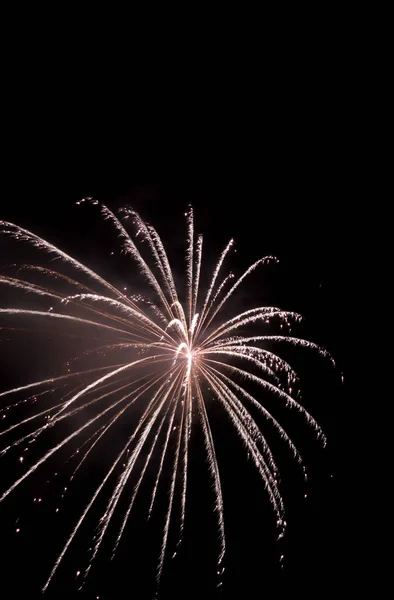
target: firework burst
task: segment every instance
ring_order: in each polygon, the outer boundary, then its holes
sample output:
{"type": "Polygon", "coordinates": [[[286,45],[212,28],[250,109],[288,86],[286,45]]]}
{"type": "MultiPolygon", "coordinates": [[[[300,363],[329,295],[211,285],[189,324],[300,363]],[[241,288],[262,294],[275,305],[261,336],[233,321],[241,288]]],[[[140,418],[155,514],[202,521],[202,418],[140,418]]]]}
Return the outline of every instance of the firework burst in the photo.
{"type": "Polygon", "coordinates": [[[105,205],[100,205],[101,213],[116,229],[123,253],[135,261],[150,290],[147,295],[129,296],[92,270],[36,234],[11,223],[0,221],[1,234],[31,245],[67,266],[72,275],[34,264],[18,266],[24,277],[0,276],[0,284],[25,292],[30,299],[50,300],[51,308],[0,308],[0,317],[54,323],[85,328],[107,339],[84,354],[90,359],[89,369],[72,370],[68,361],[65,373],[3,392],[0,398],[23,395],[23,400],[0,407],[3,414],[22,402],[33,402],[28,416],[4,428],[0,434],[5,440],[10,433],[12,441],[3,447],[2,455],[20,445],[27,447],[41,435],[76,415],[83,419],[68,435],[62,437],[1,494],[0,503],[43,464],[73,440],[78,440],[78,462],[71,478],[123,419],[129,417],[131,407],[140,406],[140,415],[128,437],[80,515],[56,561],[43,588],[47,588],[67,551],[107,482],[116,479],[94,538],[90,559],[82,580],[88,573],[101,545],[126,488],[131,484],[133,491],[113,546],[115,552],[123,535],[132,508],[154,454],[160,458],[149,500],[148,517],[152,512],[167,455],[172,457],[169,491],[156,577],[159,582],[168,548],[169,532],[175,517],[174,504],[180,506],[179,545],[185,524],[190,439],[193,425],[202,429],[214,491],[219,535],[218,565],[222,565],[226,550],[224,507],[219,467],[208,415],[206,393],[207,388],[233,424],[266,488],[278,524],[278,537],[283,537],[285,529],[284,506],[278,484],[278,469],[271,449],[252,415],[251,406],[272,424],[289,448],[307,477],[300,453],[286,431],[262,403],[263,392],[276,396],[278,400],[300,412],[324,444],[325,436],[315,420],[300,403],[298,394],[293,393],[298,377],[288,362],[270,350],[270,342],[313,348],[323,356],[329,355],[315,344],[290,336],[290,325],[301,320],[300,315],[274,306],[257,307],[224,319],[224,307],[246,278],[259,267],[277,260],[270,256],[257,260],[238,279],[231,273],[223,276],[224,265],[233,246],[232,239],[220,255],[207,290],[200,290],[203,238],[195,235],[192,208],[187,211],[186,294],[179,295],[164,246],[156,230],[132,210],[126,209],[117,217],[105,205]],[[120,358],[116,364],[92,365],[93,356],[112,354],[120,358]],[[281,324],[282,335],[270,335],[265,332],[269,323],[281,324]],[[144,258],[141,243],[149,252],[151,260],[144,258]],[[33,283],[29,274],[41,277],[42,281],[33,283]],[[252,396],[250,383],[261,392],[252,396]],[[42,405],[50,395],[51,403],[42,405]],[[15,437],[20,428],[24,434],[15,437]]]}

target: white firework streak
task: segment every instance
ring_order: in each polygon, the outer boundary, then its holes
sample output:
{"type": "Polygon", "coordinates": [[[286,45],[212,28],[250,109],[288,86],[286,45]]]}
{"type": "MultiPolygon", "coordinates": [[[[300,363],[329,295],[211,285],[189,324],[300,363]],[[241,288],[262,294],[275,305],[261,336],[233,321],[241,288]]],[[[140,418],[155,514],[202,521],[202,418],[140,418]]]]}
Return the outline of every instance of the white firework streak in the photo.
{"type": "Polygon", "coordinates": [[[208,369],[204,369],[206,377],[209,382],[215,391],[218,398],[227,412],[234,425],[245,445],[252,457],[256,467],[264,482],[272,505],[279,519],[283,516],[283,503],[275,481],[263,456],[258,449],[257,445],[248,430],[247,425],[243,422],[242,417],[234,408],[234,404],[231,403],[232,395],[228,393],[228,389],[216,376],[209,374],[208,369]]]}
{"type": "Polygon", "coordinates": [[[199,287],[200,275],[201,270],[202,252],[203,239],[202,235],[199,235],[197,240],[196,249],[196,258],[195,273],[193,295],[192,313],[195,317],[197,304],[199,287]]]}
{"type": "MultiPolygon", "coordinates": [[[[180,533],[177,547],[181,544],[183,538],[183,534],[186,512],[187,477],[188,475],[187,471],[189,454],[188,449],[191,432],[192,416],[192,407],[191,386],[186,386],[184,394],[184,399],[182,402],[186,403],[186,414],[183,431],[183,440],[182,467],[182,482],[181,505],[180,528],[180,533]]],[[[190,371],[188,368],[189,374],[190,376],[190,371]]]]}
{"type": "Polygon", "coordinates": [[[174,463],[174,467],[172,473],[170,491],[168,508],[164,527],[162,544],[157,571],[157,580],[158,586],[157,591],[158,591],[166,552],[169,529],[173,505],[175,488],[176,476],[178,471],[178,467],[180,454],[182,435],[185,412],[185,404],[183,404],[182,409],[181,424],[179,428],[179,432],[174,463]]]}
{"type": "Polygon", "coordinates": [[[46,590],[82,524],[112,475],[117,477],[101,520],[85,575],[89,573],[124,492],[132,485],[132,493],[113,547],[113,557],[122,538],[137,496],[153,456],[158,455],[159,460],[149,504],[148,520],[152,513],[163,472],[165,457],[171,460],[170,484],[157,571],[157,591],[165,562],[179,483],[180,514],[178,548],[183,538],[187,507],[190,440],[195,426],[202,428],[209,470],[212,479],[219,532],[218,565],[225,560],[226,547],[223,493],[214,439],[209,420],[210,406],[206,391],[218,401],[248,452],[267,491],[282,537],[285,529],[285,509],[278,482],[279,472],[273,454],[256,419],[260,416],[269,423],[284,441],[306,477],[306,469],[299,451],[281,424],[264,406],[265,393],[274,396],[302,414],[325,445],[326,439],[320,426],[302,405],[295,387],[299,380],[291,365],[271,348],[277,344],[286,344],[297,349],[310,348],[336,365],[328,352],[314,343],[291,335],[290,325],[300,323],[301,315],[275,306],[259,306],[220,320],[220,313],[244,281],[259,267],[277,260],[270,256],[258,259],[238,277],[231,272],[218,277],[234,243],[231,239],[220,255],[207,290],[202,297],[201,286],[203,235],[195,237],[193,208],[187,208],[186,285],[185,304],[181,302],[164,245],[157,231],[132,209],[123,209],[122,221],[104,205],[100,204],[101,214],[115,227],[124,254],[134,260],[149,286],[148,297],[138,293],[129,297],[109,281],[43,238],[14,224],[0,221],[0,233],[31,245],[57,260],[57,270],[37,265],[9,265],[18,270],[18,277],[0,274],[0,283],[33,300],[30,308],[0,307],[0,317],[13,325],[2,329],[18,330],[14,323],[25,318],[33,331],[36,323],[59,323],[54,335],[71,335],[66,326],[74,325],[72,335],[79,336],[91,346],[66,362],[67,372],[0,392],[0,399],[12,394],[14,403],[0,408],[2,419],[15,416],[17,420],[0,431],[0,437],[12,436],[20,426],[34,429],[3,445],[2,454],[25,442],[29,444],[61,422],[71,423],[74,415],[85,421],[52,446],[0,495],[0,503],[42,465],[74,439],[78,444],[68,460],[79,459],[69,480],[75,480],[105,441],[108,432],[116,429],[137,401],[143,409],[120,452],[114,457],[66,541],[44,586],[46,590]],[[44,311],[33,304],[36,299],[55,304],[44,311]],[[144,258],[138,246],[143,242],[152,259],[144,258]],[[20,419],[17,414],[23,404],[30,409],[20,419]],[[105,356],[106,364],[98,367],[94,359],[105,356]],[[77,279],[81,274],[89,278],[90,287],[77,279]],[[132,234],[125,226],[129,217],[135,230],[132,234]],[[257,385],[259,392],[251,395],[250,384],[257,385]],[[88,368],[77,366],[81,360],[89,361],[88,368]],[[73,276],[62,272],[63,267],[74,270],[73,276]],[[28,281],[33,276],[42,278],[42,283],[28,281]],[[264,332],[279,326],[282,332],[264,332]],[[199,418],[193,423],[193,406],[199,418]],[[169,452],[173,436],[176,448],[169,452]],[[254,419],[248,407],[256,408],[254,419]],[[58,291],[58,282],[67,290],[58,291]],[[109,361],[116,351],[117,359],[109,361]],[[70,372],[75,363],[76,371],[70,372]]]}
{"type": "Polygon", "coordinates": [[[187,283],[187,295],[188,317],[188,322],[190,327],[192,318],[193,296],[193,259],[194,237],[194,226],[193,209],[189,206],[188,212],[186,213],[187,219],[187,246],[186,261],[187,283]]]}
{"type": "Polygon", "coordinates": [[[221,268],[225,258],[228,253],[233,245],[233,240],[231,239],[223,251],[215,268],[211,282],[206,297],[201,313],[200,324],[197,333],[198,334],[206,318],[206,312],[207,306],[213,291],[217,277],[221,268]]]}
{"type": "Polygon", "coordinates": [[[207,451],[209,466],[214,483],[216,495],[216,508],[218,512],[218,521],[220,533],[220,552],[218,556],[218,564],[221,564],[225,554],[226,548],[224,525],[223,501],[220,477],[212,433],[211,431],[204,401],[200,386],[197,381],[196,386],[199,412],[202,423],[207,451]]]}
{"type": "MultiPolygon", "coordinates": [[[[159,268],[162,278],[164,286],[168,287],[173,303],[178,299],[176,290],[168,260],[159,236],[155,230],[151,225],[147,225],[135,211],[128,209],[123,210],[127,218],[131,216],[137,228],[138,228],[137,235],[142,231],[153,255],[156,266],[159,268]]],[[[122,237],[127,240],[128,236],[123,227],[121,230],[122,237]]],[[[104,207],[104,210],[109,210],[104,207]]],[[[112,219],[114,216],[112,213],[112,219]]]]}
{"type": "MultiPolygon", "coordinates": [[[[296,459],[299,464],[303,464],[302,458],[299,452],[294,444],[286,432],[277,421],[266,408],[262,405],[252,396],[240,386],[238,385],[232,380],[219,371],[211,367],[211,370],[223,380],[229,386],[234,388],[238,392],[246,399],[250,401],[266,418],[272,422],[274,426],[279,432],[281,436],[287,443],[291,449],[296,459]]],[[[305,474],[305,468],[303,468],[304,472],[305,474]]]]}
{"type": "MultiPolygon", "coordinates": [[[[129,407],[132,403],[128,403],[124,408],[119,410],[107,425],[102,426],[102,428],[96,432],[94,432],[90,438],[79,447],[75,454],[79,452],[84,445],[89,443],[95,436],[96,438],[81,459],[74,471],[70,479],[70,481],[74,478],[76,473],[80,468],[88,456],[92,451],[98,442],[112,426],[122,415],[129,407]]],[[[150,387],[145,384],[132,391],[133,395],[138,391],[143,390],[138,396],[134,396],[132,404],[134,403],[139,396],[143,393],[150,387]]],[[[120,387],[115,391],[120,391],[131,385],[129,381],[126,385],[120,387]]],[[[136,381],[132,382],[136,384],[136,381]]]]}
{"type": "Polygon", "coordinates": [[[159,468],[156,477],[155,483],[152,494],[151,502],[149,508],[148,517],[148,521],[152,513],[153,508],[159,483],[160,477],[162,472],[164,461],[166,454],[171,433],[175,417],[175,414],[177,405],[174,403],[174,409],[168,422],[168,426],[164,443],[161,454],[161,458],[159,468]]]}
{"type": "Polygon", "coordinates": [[[146,277],[150,284],[157,293],[163,304],[170,314],[172,312],[162,289],[152,271],[143,258],[135,244],[128,233],[119,220],[105,205],[101,205],[101,212],[105,217],[113,222],[119,233],[120,237],[124,242],[124,249],[129,254],[138,262],[142,274],[146,277]]]}
{"type": "MultiPolygon", "coordinates": [[[[70,545],[72,540],[77,532],[84,519],[107,480],[114,470],[119,461],[130,445],[145,421],[157,396],[157,394],[150,403],[136,429],[130,437],[108,472],[87,506],[77,524],[73,530],[64,547],[56,562],[44,587],[43,592],[47,588],[65,553],[70,545]]],[[[127,408],[141,396],[141,393],[128,404],[127,408]]],[[[131,395],[128,394],[123,397],[115,404],[118,404],[131,395]]],[[[108,409],[102,413],[103,414],[109,410],[108,409]]],[[[87,571],[90,569],[90,564],[87,571]]],[[[114,405],[110,407],[113,408],[114,405]]]]}
{"type": "MultiPolygon", "coordinates": [[[[137,459],[143,446],[147,439],[150,432],[172,389],[175,385],[175,380],[160,400],[159,406],[156,407],[145,428],[145,429],[129,459],[124,472],[120,478],[118,483],[111,497],[105,513],[101,519],[102,527],[95,545],[93,553],[88,567],[85,574],[85,578],[88,575],[92,562],[96,556],[99,548],[121,495],[123,491],[137,459]]],[[[150,414],[156,400],[167,383],[164,382],[152,399],[143,415],[130,439],[130,443],[132,442],[150,414]]]]}
{"type": "Polygon", "coordinates": [[[75,268],[89,276],[93,280],[105,287],[117,296],[121,296],[129,304],[129,300],[121,292],[89,268],[47,241],[26,229],[20,227],[12,223],[0,221],[0,227],[5,228],[0,230],[0,233],[7,235],[21,241],[26,241],[30,243],[34,246],[58,257],[75,268]]]}
{"type": "MultiPolygon", "coordinates": [[[[143,479],[150,460],[154,451],[160,434],[170,409],[170,402],[165,411],[158,428],[156,433],[150,450],[148,454],[136,485],[128,508],[126,512],[123,520],[122,525],[113,549],[112,558],[113,558],[122,536],[128,520],[131,511],[136,497],[143,479]]],[[[175,412],[176,406],[177,408],[176,402],[173,402],[173,409],[175,412]]]]}

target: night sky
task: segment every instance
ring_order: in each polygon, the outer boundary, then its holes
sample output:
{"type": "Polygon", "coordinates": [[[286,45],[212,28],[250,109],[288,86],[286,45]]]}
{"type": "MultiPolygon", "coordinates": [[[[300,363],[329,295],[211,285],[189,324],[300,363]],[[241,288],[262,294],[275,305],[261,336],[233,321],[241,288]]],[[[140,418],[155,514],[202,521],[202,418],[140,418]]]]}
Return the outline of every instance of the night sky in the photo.
{"type": "MultiPolygon", "coordinates": [[[[175,276],[182,274],[185,233],[184,211],[189,203],[195,208],[195,232],[204,234],[203,264],[211,272],[218,255],[231,236],[235,239],[237,251],[231,258],[231,266],[236,274],[266,253],[279,257],[279,266],[257,272],[242,287],[234,305],[243,307],[252,297],[254,303],[278,304],[285,309],[299,311],[306,318],[300,330],[304,337],[327,348],[339,364],[334,372],[322,358],[307,350],[291,354],[295,370],[300,372],[304,404],[320,423],[329,440],[324,450],[300,415],[281,413],[283,422],[301,450],[309,473],[309,482],[305,488],[299,469],[285,445],[274,435],[270,440],[281,470],[288,527],[284,542],[275,542],[274,517],[265,492],[244,449],[227,422],[222,425],[219,413],[213,419],[222,476],[228,549],[222,588],[217,589],[215,561],[217,530],[212,510],[213,502],[200,434],[192,438],[190,483],[184,544],[175,559],[165,561],[161,589],[163,598],[271,598],[294,592],[301,597],[316,597],[319,587],[327,594],[336,590],[341,573],[344,541],[339,526],[340,491],[337,480],[339,454],[338,427],[347,384],[340,386],[342,370],[346,376],[345,319],[342,308],[347,288],[347,259],[352,250],[345,246],[345,217],[335,178],[329,168],[319,169],[318,162],[282,172],[279,168],[257,180],[247,177],[203,182],[196,176],[163,184],[136,184],[126,168],[104,173],[99,165],[66,168],[47,178],[43,171],[25,177],[22,190],[16,189],[1,206],[0,218],[10,220],[39,233],[118,285],[127,280],[127,271],[112,272],[110,253],[116,245],[116,236],[106,233],[93,209],[74,204],[84,196],[93,196],[114,210],[129,204],[157,228],[174,263],[175,276]],[[278,558],[284,554],[282,570],[278,558]]],[[[84,489],[66,497],[57,523],[53,516],[58,483],[44,484],[54,468],[43,467],[0,505],[3,598],[36,598],[71,526],[79,517],[84,489]],[[42,494],[40,506],[32,503],[32,497],[42,494]],[[18,517],[21,531],[16,535],[18,517]]],[[[104,550],[81,593],[77,594],[76,570],[84,562],[91,538],[88,530],[71,547],[44,598],[143,599],[152,597],[165,495],[161,495],[157,517],[146,527],[143,494],[117,559],[109,565],[104,550]]],[[[33,365],[25,366],[31,347],[19,336],[19,357],[16,342],[11,341],[11,352],[1,343],[1,390],[32,380],[37,369],[44,378],[46,367],[61,366],[65,353],[57,355],[56,344],[49,362],[44,366],[34,355],[33,365]]],[[[6,482],[20,472],[20,467],[6,457],[0,460],[6,482]]],[[[1,289],[1,307],[11,302],[5,287],[1,289]]],[[[12,262],[1,244],[1,265],[12,262]]],[[[63,459],[56,465],[61,480],[63,459]]],[[[100,502],[93,517],[100,518],[100,502]]],[[[96,473],[94,461],[91,466],[93,479],[96,473]]],[[[82,488],[90,489],[88,479],[82,488]]],[[[90,533],[96,526],[92,518],[90,533]]]]}

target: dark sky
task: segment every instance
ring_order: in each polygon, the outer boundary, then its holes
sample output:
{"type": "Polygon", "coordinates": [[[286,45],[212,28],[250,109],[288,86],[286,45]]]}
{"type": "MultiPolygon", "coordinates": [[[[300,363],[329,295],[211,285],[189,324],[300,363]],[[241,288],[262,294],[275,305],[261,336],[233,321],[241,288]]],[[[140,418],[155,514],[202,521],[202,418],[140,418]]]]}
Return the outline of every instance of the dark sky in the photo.
{"type": "MultiPolygon", "coordinates": [[[[206,259],[211,264],[231,236],[235,238],[237,250],[232,266],[238,272],[263,255],[274,254],[281,260],[278,269],[265,277],[263,272],[246,286],[246,296],[258,296],[260,300],[273,299],[286,309],[300,311],[306,318],[303,332],[306,337],[326,347],[335,357],[339,366],[334,374],[307,352],[297,363],[303,375],[305,401],[328,435],[328,447],[323,451],[301,418],[291,425],[311,474],[308,489],[304,489],[291,456],[279,443],[272,443],[283,469],[283,489],[288,511],[288,533],[282,546],[276,543],[272,522],[274,518],[266,501],[264,488],[257,480],[240,444],[227,429],[220,434],[228,532],[228,553],[222,593],[216,592],[214,553],[216,532],[208,491],[210,484],[201,465],[204,457],[197,438],[194,445],[193,464],[195,476],[190,488],[190,517],[184,549],[173,563],[168,561],[163,578],[163,598],[268,598],[295,591],[301,597],[316,597],[316,589],[335,590],[342,572],[343,539],[339,542],[339,491],[337,481],[339,411],[345,394],[339,383],[341,370],[346,371],[346,350],[344,305],[349,284],[347,267],[352,254],[351,245],[346,241],[347,219],[343,206],[344,190],[338,192],[340,175],[334,161],[322,161],[309,155],[286,168],[265,166],[260,177],[228,175],[210,182],[197,176],[174,179],[164,184],[135,183],[132,167],[112,168],[106,171],[92,161],[85,170],[83,163],[57,169],[46,177],[46,167],[27,172],[21,187],[14,186],[1,206],[0,216],[37,231],[93,266],[112,276],[107,258],[111,242],[99,236],[102,229],[84,208],[74,206],[74,202],[89,194],[114,209],[130,204],[157,228],[177,263],[176,272],[182,273],[181,253],[185,236],[183,214],[189,202],[195,208],[196,233],[203,232],[207,245],[206,259]],[[285,556],[282,570],[278,567],[280,554],[285,556]]],[[[7,564],[2,577],[6,593],[0,595],[5,599],[17,596],[33,598],[60,547],[59,534],[46,523],[46,509],[30,510],[32,490],[27,483],[25,491],[7,499],[2,506],[2,548],[7,564]],[[26,532],[16,540],[14,518],[21,515],[26,532]]],[[[74,596],[76,565],[91,541],[88,535],[77,542],[48,592],[48,598],[144,599],[153,582],[156,554],[151,548],[158,539],[153,529],[147,531],[137,525],[135,535],[128,536],[129,547],[123,547],[119,560],[109,568],[104,559],[99,562],[83,594],[74,596]]],[[[78,516],[78,497],[73,495],[64,521],[71,524],[78,516]]],[[[4,368],[3,380],[23,381],[23,373],[12,373],[4,368]]],[[[33,485],[41,485],[39,476],[33,485]]]]}

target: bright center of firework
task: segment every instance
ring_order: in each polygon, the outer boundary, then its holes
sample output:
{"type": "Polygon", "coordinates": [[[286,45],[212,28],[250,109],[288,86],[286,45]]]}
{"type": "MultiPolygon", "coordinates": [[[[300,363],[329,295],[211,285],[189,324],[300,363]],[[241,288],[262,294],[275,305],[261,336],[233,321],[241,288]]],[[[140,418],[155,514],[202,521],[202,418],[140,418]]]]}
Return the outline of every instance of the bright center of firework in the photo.
{"type": "Polygon", "coordinates": [[[190,346],[186,349],[185,356],[186,354],[187,364],[187,370],[186,375],[187,379],[189,379],[191,372],[193,364],[194,363],[196,359],[197,351],[192,348],[192,346],[190,346]]]}
{"type": "Polygon", "coordinates": [[[196,353],[192,346],[190,345],[191,346],[186,346],[184,352],[184,356],[186,359],[189,365],[191,366],[195,358],[195,355],[196,353]]]}
{"type": "Polygon", "coordinates": [[[188,364],[187,368],[187,372],[189,375],[191,370],[193,358],[193,351],[190,349],[188,349],[186,353],[188,364]]]}
{"type": "Polygon", "coordinates": [[[183,342],[178,346],[175,357],[175,361],[178,359],[185,359],[186,363],[186,379],[188,379],[191,373],[192,367],[194,362],[195,362],[198,351],[193,348],[192,344],[188,344],[183,342]]]}

